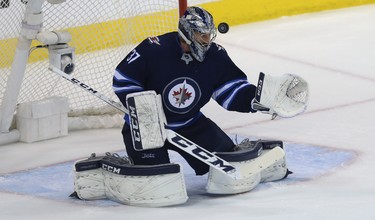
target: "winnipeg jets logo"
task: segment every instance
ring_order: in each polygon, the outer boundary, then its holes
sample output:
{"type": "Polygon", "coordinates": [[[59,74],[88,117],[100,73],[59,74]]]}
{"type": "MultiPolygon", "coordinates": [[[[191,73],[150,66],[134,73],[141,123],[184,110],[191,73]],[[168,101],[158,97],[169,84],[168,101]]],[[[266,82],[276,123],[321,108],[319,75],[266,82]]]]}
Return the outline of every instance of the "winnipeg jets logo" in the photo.
{"type": "Polygon", "coordinates": [[[190,111],[198,102],[201,96],[201,91],[197,82],[190,78],[185,77],[181,77],[176,79],[171,82],[164,88],[163,95],[164,103],[168,110],[175,113],[183,114],[190,111]]]}
{"type": "Polygon", "coordinates": [[[193,92],[189,92],[186,88],[186,79],[183,83],[181,89],[180,87],[178,91],[173,91],[173,95],[172,95],[175,99],[177,101],[174,103],[180,107],[181,105],[185,105],[185,102],[189,100],[192,96],[191,97],[192,93],[193,92]]]}

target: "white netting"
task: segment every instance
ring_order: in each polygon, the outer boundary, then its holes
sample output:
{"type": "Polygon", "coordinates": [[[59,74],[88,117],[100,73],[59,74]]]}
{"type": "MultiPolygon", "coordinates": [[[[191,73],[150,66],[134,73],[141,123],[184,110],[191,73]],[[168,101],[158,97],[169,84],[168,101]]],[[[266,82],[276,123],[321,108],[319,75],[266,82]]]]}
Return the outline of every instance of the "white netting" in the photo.
{"type": "MultiPolygon", "coordinates": [[[[169,31],[176,30],[178,19],[178,0],[67,0],[63,4],[51,5],[47,1],[42,5],[43,18],[43,28],[49,31],[65,30],[71,33],[72,41],[68,44],[76,49],[76,67],[73,73],[74,77],[96,89],[111,99],[118,100],[111,87],[113,73],[116,66],[134,46],[147,36],[153,36],[169,31]]],[[[19,97],[18,103],[41,100],[51,96],[63,96],[69,98],[70,116],[85,115],[112,114],[117,111],[97,98],[91,95],[48,70],[49,63],[48,58],[48,49],[35,49],[30,55],[19,97]]],[[[15,0],[0,0],[0,95],[0,100],[2,101],[10,71],[25,9],[25,1],[15,0]]],[[[31,46],[41,45],[35,39],[31,46]]]]}

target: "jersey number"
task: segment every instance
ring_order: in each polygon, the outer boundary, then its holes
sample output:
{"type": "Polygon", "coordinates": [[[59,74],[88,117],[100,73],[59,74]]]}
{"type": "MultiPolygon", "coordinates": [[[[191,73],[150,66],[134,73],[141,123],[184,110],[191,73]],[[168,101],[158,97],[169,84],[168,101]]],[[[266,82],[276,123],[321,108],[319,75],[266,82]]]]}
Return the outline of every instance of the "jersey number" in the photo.
{"type": "Polygon", "coordinates": [[[129,55],[127,59],[128,64],[129,64],[134,61],[140,57],[140,54],[134,49],[129,55]]]}

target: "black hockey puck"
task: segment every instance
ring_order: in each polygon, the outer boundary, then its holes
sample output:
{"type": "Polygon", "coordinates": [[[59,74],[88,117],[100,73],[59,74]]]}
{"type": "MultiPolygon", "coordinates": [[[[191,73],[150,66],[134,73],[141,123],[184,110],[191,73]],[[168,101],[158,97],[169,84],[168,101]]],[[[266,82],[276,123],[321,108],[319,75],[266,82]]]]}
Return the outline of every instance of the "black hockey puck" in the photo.
{"type": "Polygon", "coordinates": [[[229,25],[227,23],[223,22],[219,24],[218,27],[218,31],[223,34],[228,32],[229,30],[229,25]]]}

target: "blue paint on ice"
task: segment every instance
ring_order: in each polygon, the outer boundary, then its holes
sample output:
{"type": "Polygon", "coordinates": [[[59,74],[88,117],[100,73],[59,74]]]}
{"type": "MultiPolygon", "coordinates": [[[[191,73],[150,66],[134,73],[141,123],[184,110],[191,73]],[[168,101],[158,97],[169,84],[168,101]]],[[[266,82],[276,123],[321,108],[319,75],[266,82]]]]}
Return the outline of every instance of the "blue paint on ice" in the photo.
{"type": "MultiPolygon", "coordinates": [[[[72,169],[74,161],[69,162],[12,173],[0,175],[0,191],[40,197],[55,200],[99,206],[115,206],[119,204],[108,200],[86,201],[81,201],[67,197],[73,192],[73,173],[72,169]]],[[[298,144],[290,144],[286,143],[285,148],[288,165],[288,168],[294,173],[286,179],[277,182],[277,185],[291,184],[318,178],[323,175],[326,175],[350,163],[356,156],[355,152],[338,149],[333,149],[324,147],[298,144]]],[[[171,153],[171,160],[182,164],[184,168],[185,179],[189,196],[205,196],[204,188],[206,183],[206,177],[196,177],[193,172],[183,160],[177,155],[171,153]]],[[[262,183],[255,189],[259,191],[266,188],[272,187],[276,182],[271,183],[262,183]]]]}

